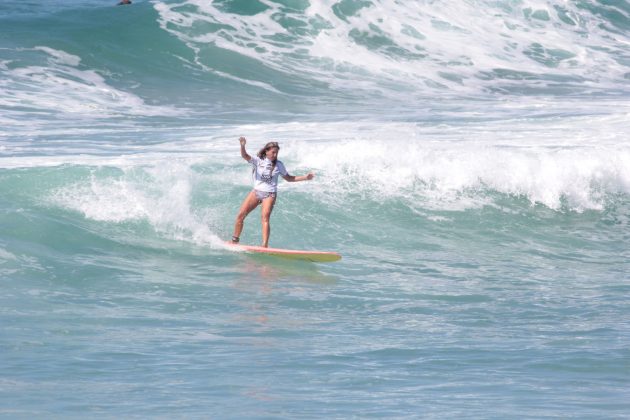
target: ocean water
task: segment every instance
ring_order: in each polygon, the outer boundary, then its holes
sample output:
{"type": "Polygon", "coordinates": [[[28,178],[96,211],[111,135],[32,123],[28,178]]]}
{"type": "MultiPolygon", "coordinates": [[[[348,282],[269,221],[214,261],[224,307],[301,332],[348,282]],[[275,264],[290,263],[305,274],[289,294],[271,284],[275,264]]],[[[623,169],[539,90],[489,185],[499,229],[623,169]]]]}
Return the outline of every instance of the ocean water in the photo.
{"type": "MultiPolygon", "coordinates": [[[[0,418],[628,418],[630,407],[630,6],[627,0],[415,0],[136,0],[132,6],[116,7],[116,1],[2,0],[0,8],[0,418]],[[272,219],[271,247],[338,251],[344,259],[330,264],[301,263],[231,252],[222,243],[231,236],[236,211],[251,186],[248,166],[239,155],[238,137],[247,136],[250,154],[272,139],[281,143],[280,158],[292,174],[316,173],[313,182],[281,183],[272,219]]],[[[242,243],[260,243],[259,211],[247,218],[242,243]]]]}

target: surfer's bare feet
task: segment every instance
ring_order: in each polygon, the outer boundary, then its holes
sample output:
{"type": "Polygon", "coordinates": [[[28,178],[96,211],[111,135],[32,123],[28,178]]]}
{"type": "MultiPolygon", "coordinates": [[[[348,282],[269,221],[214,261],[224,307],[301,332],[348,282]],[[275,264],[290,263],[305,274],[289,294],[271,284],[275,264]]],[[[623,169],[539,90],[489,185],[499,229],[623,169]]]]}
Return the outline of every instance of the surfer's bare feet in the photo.
{"type": "Polygon", "coordinates": [[[240,238],[236,236],[232,236],[232,238],[231,243],[234,244],[238,244],[240,239],[240,238]]]}

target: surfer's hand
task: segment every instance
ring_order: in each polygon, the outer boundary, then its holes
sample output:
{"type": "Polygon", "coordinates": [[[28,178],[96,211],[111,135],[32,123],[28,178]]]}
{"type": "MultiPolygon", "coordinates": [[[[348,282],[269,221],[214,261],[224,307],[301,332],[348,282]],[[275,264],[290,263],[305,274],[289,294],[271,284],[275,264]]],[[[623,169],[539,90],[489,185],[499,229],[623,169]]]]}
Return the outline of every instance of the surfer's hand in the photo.
{"type": "Polygon", "coordinates": [[[239,140],[241,146],[245,146],[246,144],[246,138],[244,137],[240,137],[239,140]]]}
{"type": "Polygon", "coordinates": [[[311,180],[313,179],[315,175],[312,173],[308,173],[306,176],[306,180],[311,180]]]}

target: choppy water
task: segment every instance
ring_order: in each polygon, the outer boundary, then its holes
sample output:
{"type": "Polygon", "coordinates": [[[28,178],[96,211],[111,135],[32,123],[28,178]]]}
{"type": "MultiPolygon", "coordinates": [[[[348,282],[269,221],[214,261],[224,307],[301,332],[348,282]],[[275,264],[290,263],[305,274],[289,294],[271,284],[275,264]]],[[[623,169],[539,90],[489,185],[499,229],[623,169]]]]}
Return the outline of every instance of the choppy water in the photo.
{"type": "MultiPolygon", "coordinates": [[[[630,410],[630,232],[629,59],[630,6],[627,1],[299,1],[137,1],[122,8],[103,1],[41,1],[0,3],[0,327],[0,416],[11,418],[53,417],[316,418],[497,418],[522,417],[624,418],[630,410]],[[281,142],[281,158],[292,174],[317,173],[312,183],[282,183],[272,219],[271,246],[339,251],[344,260],[333,264],[296,263],[229,252],[221,244],[231,233],[235,213],[250,187],[249,169],[239,155],[237,138],[246,135],[251,153],[270,139],[281,142]]],[[[260,242],[259,214],[248,217],[242,242],[260,242]]]]}

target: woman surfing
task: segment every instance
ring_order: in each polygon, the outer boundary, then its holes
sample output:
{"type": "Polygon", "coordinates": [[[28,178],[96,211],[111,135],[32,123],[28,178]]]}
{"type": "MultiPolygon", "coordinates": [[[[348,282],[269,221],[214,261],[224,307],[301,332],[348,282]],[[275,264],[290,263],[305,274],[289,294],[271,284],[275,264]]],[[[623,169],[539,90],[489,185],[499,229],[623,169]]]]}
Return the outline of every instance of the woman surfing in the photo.
{"type": "Polygon", "coordinates": [[[251,211],[262,204],[262,212],[261,216],[262,226],[262,247],[268,247],[270,232],[270,216],[276,200],[277,194],[278,177],[281,175],[287,182],[295,182],[311,180],[315,177],[313,173],[301,176],[293,176],[288,173],[283,163],[277,159],[280,148],[277,142],[269,142],[253,157],[247,153],[245,148],[247,140],[243,137],[239,137],[241,156],[252,165],[254,188],[245,198],[237,215],[231,243],[238,244],[244,224],[244,220],[251,211]]]}

